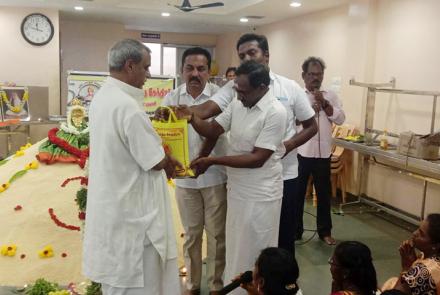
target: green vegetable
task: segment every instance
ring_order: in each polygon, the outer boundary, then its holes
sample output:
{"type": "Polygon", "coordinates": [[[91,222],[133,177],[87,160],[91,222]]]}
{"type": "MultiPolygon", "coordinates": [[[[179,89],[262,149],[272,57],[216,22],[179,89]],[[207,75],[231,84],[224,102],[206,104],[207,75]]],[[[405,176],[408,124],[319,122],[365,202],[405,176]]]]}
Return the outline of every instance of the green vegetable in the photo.
{"type": "Polygon", "coordinates": [[[76,197],[76,199],[75,200],[78,206],[80,211],[84,211],[86,210],[87,198],[87,190],[86,188],[82,188],[77,192],[76,197]]]}
{"type": "Polygon", "coordinates": [[[21,170],[17,172],[9,179],[10,184],[11,183],[20,177],[27,173],[27,170],[21,170]]]}
{"type": "Polygon", "coordinates": [[[87,286],[85,295],[102,295],[101,284],[94,282],[92,282],[91,285],[87,286]]]}
{"type": "Polygon", "coordinates": [[[37,279],[35,283],[27,288],[26,287],[25,294],[30,295],[47,295],[51,292],[55,292],[60,290],[58,284],[49,282],[44,279],[40,278],[41,279],[37,279]]]}

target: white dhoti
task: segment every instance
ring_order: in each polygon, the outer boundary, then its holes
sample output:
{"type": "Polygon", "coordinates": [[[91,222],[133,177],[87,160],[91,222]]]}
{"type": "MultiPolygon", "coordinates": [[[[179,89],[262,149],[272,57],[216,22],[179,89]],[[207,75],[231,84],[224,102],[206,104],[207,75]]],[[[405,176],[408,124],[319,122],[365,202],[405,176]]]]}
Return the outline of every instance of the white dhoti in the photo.
{"type": "Polygon", "coordinates": [[[143,256],[144,287],[138,288],[123,288],[113,287],[106,284],[102,284],[102,289],[103,295],[180,295],[181,293],[178,275],[177,258],[175,259],[167,260],[163,268],[162,265],[159,254],[152,244],[147,240],[148,245],[145,245],[143,256]]]}
{"type": "MultiPolygon", "coordinates": [[[[227,215],[226,224],[226,254],[225,285],[238,275],[248,270],[253,270],[256,260],[262,250],[268,247],[277,247],[278,242],[279,224],[281,208],[281,199],[266,201],[257,201],[238,199],[240,192],[233,189],[228,189],[228,196],[227,215]]],[[[238,288],[229,294],[247,294],[245,290],[238,288]]]]}

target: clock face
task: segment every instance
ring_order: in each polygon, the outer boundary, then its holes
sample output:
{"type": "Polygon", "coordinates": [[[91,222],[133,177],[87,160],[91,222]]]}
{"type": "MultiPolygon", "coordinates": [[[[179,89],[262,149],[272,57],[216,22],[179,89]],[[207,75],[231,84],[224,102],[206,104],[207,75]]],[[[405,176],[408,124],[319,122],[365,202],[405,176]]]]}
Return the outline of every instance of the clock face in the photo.
{"type": "Polygon", "coordinates": [[[52,23],[49,18],[42,14],[36,13],[26,16],[21,25],[21,30],[22,34],[26,41],[27,41],[31,44],[41,46],[39,45],[44,45],[48,43],[52,39],[54,32],[54,28],[52,23]]]}

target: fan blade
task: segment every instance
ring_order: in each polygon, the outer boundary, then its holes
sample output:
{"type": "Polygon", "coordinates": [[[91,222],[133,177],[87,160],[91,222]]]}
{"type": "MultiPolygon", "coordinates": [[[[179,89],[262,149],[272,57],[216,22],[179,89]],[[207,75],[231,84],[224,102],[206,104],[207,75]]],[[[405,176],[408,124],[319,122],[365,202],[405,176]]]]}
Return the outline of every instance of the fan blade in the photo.
{"type": "Polygon", "coordinates": [[[222,2],[214,2],[216,3],[211,3],[199,5],[197,6],[193,6],[193,8],[206,8],[217,7],[224,6],[224,3],[222,2]]]}

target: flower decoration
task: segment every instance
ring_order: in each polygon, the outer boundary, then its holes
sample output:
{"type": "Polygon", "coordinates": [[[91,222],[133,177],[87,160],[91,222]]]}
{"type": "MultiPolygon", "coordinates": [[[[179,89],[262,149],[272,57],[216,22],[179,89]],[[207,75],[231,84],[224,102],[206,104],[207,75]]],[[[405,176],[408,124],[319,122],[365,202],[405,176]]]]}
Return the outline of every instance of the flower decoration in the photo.
{"type": "Polygon", "coordinates": [[[24,155],[24,150],[19,150],[14,154],[14,158],[20,157],[24,155]]]}
{"type": "Polygon", "coordinates": [[[37,169],[39,166],[39,162],[35,160],[36,161],[31,161],[33,162],[29,163],[25,166],[25,170],[33,169],[37,169]]]}
{"type": "Polygon", "coordinates": [[[54,256],[54,252],[52,246],[50,245],[46,245],[42,250],[38,251],[38,254],[40,258],[49,258],[54,256]]]}
{"type": "Polygon", "coordinates": [[[0,186],[0,193],[5,191],[6,190],[10,187],[10,183],[8,182],[5,183],[0,186]]]}
{"type": "Polygon", "coordinates": [[[3,245],[1,248],[1,255],[6,256],[12,257],[15,256],[17,248],[17,246],[13,244],[9,245],[3,245]]]}
{"type": "Polygon", "coordinates": [[[86,213],[82,211],[80,211],[78,215],[78,218],[81,220],[85,220],[86,216],[86,213]]]}
{"type": "Polygon", "coordinates": [[[80,231],[80,227],[72,225],[69,225],[65,223],[58,219],[58,218],[54,212],[53,208],[49,208],[48,211],[51,218],[57,226],[63,228],[74,231],[80,231]]]}
{"type": "Polygon", "coordinates": [[[16,211],[18,211],[22,210],[22,206],[20,205],[18,205],[14,207],[15,212],[16,211]]]}

